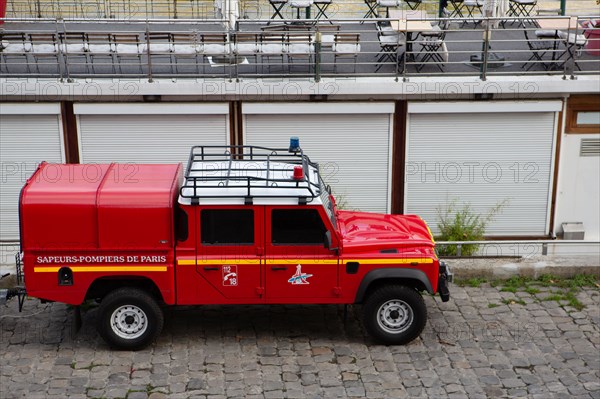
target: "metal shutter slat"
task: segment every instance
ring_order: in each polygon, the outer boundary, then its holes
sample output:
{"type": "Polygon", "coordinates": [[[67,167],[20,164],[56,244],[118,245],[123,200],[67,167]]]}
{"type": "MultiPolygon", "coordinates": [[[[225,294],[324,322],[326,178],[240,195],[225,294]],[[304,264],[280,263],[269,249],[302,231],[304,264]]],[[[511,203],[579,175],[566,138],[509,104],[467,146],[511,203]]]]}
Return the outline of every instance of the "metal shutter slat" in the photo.
{"type": "Polygon", "coordinates": [[[82,159],[81,163],[102,162],[172,163],[179,162],[186,164],[189,156],[190,148],[194,145],[226,145],[228,136],[227,123],[228,115],[205,115],[79,115],[80,142],[82,159]]]}
{"type": "Polygon", "coordinates": [[[327,183],[331,185],[335,195],[347,202],[348,208],[377,212],[386,212],[388,208],[390,118],[389,114],[248,114],[244,116],[245,144],[272,147],[286,147],[290,136],[298,136],[303,150],[314,161],[319,162],[322,176],[327,183]]]}
{"type": "Polygon", "coordinates": [[[20,191],[25,182],[35,170],[38,164],[43,161],[59,163],[63,161],[62,156],[62,142],[59,115],[2,115],[0,119],[0,157],[2,172],[0,183],[0,240],[19,240],[18,204],[20,191]],[[13,173],[14,168],[18,168],[18,174],[13,173]]]}
{"type": "Polygon", "coordinates": [[[485,214],[499,202],[507,198],[509,203],[488,227],[487,235],[543,235],[548,233],[547,222],[554,127],[554,112],[504,114],[498,113],[464,114],[410,114],[409,119],[409,128],[406,173],[406,212],[419,214],[428,222],[434,233],[438,232],[438,217],[436,208],[456,198],[459,205],[469,202],[476,213],[485,214]],[[460,169],[460,175],[456,174],[457,164],[460,169]],[[425,169],[434,172],[420,173],[425,169]],[[502,175],[495,175],[499,169],[502,175]]]}

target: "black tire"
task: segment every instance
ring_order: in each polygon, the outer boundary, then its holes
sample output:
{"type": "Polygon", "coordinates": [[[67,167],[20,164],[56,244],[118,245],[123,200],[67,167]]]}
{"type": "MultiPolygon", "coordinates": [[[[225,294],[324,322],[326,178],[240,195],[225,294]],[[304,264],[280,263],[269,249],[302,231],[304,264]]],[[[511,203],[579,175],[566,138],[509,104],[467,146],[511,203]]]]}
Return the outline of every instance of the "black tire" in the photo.
{"type": "Polygon", "coordinates": [[[107,344],[114,348],[125,350],[139,350],[151,344],[161,333],[164,322],[163,312],[154,298],[144,291],[136,288],[121,288],[111,292],[104,297],[98,309],[97,331],[107,344]]]}
{"type": "Polygon", "coordinates": [[[390,345],[403,345],[413,340],[419,336],[425,327],[427,319],[427,309],[421,294],[411,287],[399,285],[388,285],[377,289],[369,295],[364,305],[364,324],[367,331],[373,338],[382,343],[390,345]]]}

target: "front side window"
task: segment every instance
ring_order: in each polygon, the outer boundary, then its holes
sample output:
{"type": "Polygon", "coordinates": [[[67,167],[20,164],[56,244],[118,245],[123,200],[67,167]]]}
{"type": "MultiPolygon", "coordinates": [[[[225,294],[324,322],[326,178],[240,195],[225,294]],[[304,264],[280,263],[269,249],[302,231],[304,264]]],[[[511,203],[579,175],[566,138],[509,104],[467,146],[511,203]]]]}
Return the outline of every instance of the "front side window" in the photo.
{"type": "Polygon", "coordinates": [[[326,229],[319,213],[316,209],[273,209],[271,215],[272,243],[275,245],[323,245],[326,229]]]}
{"type": "Polygon", "coordinates": [[[254,212],[248,209],[222,210],[208,210],[206,209],[201,211],[201,238],[202,244],[211,245],[252,245],[254,242],[254,212]]]}

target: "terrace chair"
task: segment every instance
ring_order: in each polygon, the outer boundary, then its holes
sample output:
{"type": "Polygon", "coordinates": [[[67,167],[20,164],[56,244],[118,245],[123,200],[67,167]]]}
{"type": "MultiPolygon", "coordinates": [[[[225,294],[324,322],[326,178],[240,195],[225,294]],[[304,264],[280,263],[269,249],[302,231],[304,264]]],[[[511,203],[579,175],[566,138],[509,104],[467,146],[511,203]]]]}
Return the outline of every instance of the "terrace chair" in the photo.
{"type": "Polygon", "coordinates": [[[398,31],[394,29],[389,21],[378,21],[376,27],[378,31],[379,32],[384,35],[398,35],[398,31]]]}
{"type": "Polygon", "coordinates": [[[119,73],[122,74],[123,66],[123,61],[130,59],[137,60],[137,64],[141,73],[143,73],[142,64],[142,59],[141,57],[145,50],[140,41],[140,35],[137,33],[112,33],[112,37],[114,45],[114,51],[118,66],[119,73]]]}
{"type": "Polygon", "coordinates": [[[334,72],[337,72],[337,62],[338,58],[351,58],[353,61],[353,73],[356,73],[356,63],[358,55],[361,49],[360,44],[360,33],[335,33],[333,48],[332,48],[334,55],[334,72]]]}
{"type": "Polygon", "coordinates": [[[453,17],[460,18],[464,18],[463,10],[465,6],[464,5],[464,1],[462,0],[449,0],[450,4],[454,7],[453,8],[449,16],[449,18],[455,18],[453,17]]]}
{"type": "Polygon", "coordinates": [[[6,66],[6,73],[9,72],[8,64],[9,66],[8,57],[24,57],[24,62],[26,66],[27,74],[31,73],[30,63],[28,61],[28,55],[31,50],[31,43],[28,41],[25,33],[5,32],[0,31],[0,66],[6,66]]]}
{"type": "Polygon", "coordinates": [[[29,40],[31,44],[31,55],[36,66],[36,70],[38,74],[40,73],[39,62],[40,59],[55,59],[57,68],[60,70],[60,56],[58,36],[56,33],[29,33],[29,40]]]}
{"type": "MultiPolygon", "coordinates": [[[[230,54],[230,49],[227,40],[227,34],[223,33],[207,33],[201,35],[202,47],[202,54],[209,64],[218,64],[219,58],[223,59],[230,54]]],[[[206,63],[203,63],[203,73],[205,70],[206,63]]],[[[223,71],[225,71],[225,63],[223,63],[223,71]]]]}
{"type": "Polygon", "coordinates": [[[304,61],[304,64],[308,65],[308,71],[310,72],[311,67],[315,53],[313,34],[309,33],[289,33],[287,36],[287,49],[288,63],[290,66],[290,71],[294,60],[300,60],[304,61]]]}
{"type": "Polygon", "coordinates": [[[282,32],[286,31],[289,25],[284,23],[285,24],[278,24],[262,26],[260,28],[262,32],[282,32]]]}
{"type": "MultiPolygon", "coordinates": [[[[269,0],[269,2],[274,11],[270,19],[271,20],[276,19],[274,18],[278,17],[281,19],[285,19],[281,12],[284,6],[287,4],[288,0],[269,0]]],[[[267,24],[268,25],[270,24],[270,20],[267,24]]]]}
{"type": "Polygon", "coordinates": [[[535,35],[539,38],[545,37],[548,38],[558,38],[558,30],[538,29],[536,30],[535,31],[535,35]]]}
{"type": "Polygon", "coordinates": [[[287,44],[286,35],[283,33],[271,32],[262,32],[260,36],[259,53],[261,57],[261,62],[264,71],[265,57],[268,63],[272,57],[277,57],[281,59],[281,61],[279,65],[283,66],[284,62],[284,54],[286,54],[288,46],[287,44]]]}
{"type": "Polygon", "coordinates": [[[202,53],[203,46],[199,39],[199,35],[195,32],[172,32],[171,34],[172,48],[175,65],[175,73],[179,74],[179,61],[185,59],[192,59],[196,68],[196,73],[200,75],[198,59],[198,55],[202,53]]]}
{"type": "Polygon", "coordinates": [[[376,55],[377,59],[375,72],[379,71],[382,67],[388,63],[392,63],[398,65],[400,59],[398,53],[399,48],[402,46],[403,37],[399,34],[393,35],[385,35],[379,31],[378,34],[378,39],[380,46],[380,51],[376,55]]]}
{"type": "Polygon", "coordinates": [[[302,21],[298,21],[297,23],[290,24],[286,24],[284,30],[286,32],[304,32],[309,33],[313,31],[315,26],[311,23],[306,23],[302,21]]]}
{"type": "Polygon", "coordinates": [[[313,4],[315,5],[318,10],[314,20],[318,21],[322,18],[323,18],[329,21],[329,23],[333,24],[333,22],[329,20],[329,18],[327,14],[326,15],[327,10],[332,3],[332,0],[315,0],[313,4]]]}
{"type": "MultiPolygon", "coordinates": [[[[86,73],[90,74],[89,53],[87,46],[86,36],[84,32],[63,32],[59,34],[60,40],[59,48],[64,58],[67,75],[70,75],[71,67],[71,61],[77,57],[82,57],[86,68],[86,73]]],[[[81,63],[79,64],[75,63],[75,65],[81,65],[81,63]]]]}
{"type": "MultiPolygon", "coordinates": [[[[370,17],[377,18],[378,18],[378,13],[377,6],[378,8],[377,0],[364,0],[365,4],[367,5],[368,9],[364,16],[363,15],[363,19],[372,18],[370,17]]],[[[361,24],[365,22],[361,21],[361,24]]]]}
{"type": "Polygon", "coordinates": [[[234,44],[233,48],[233,52],[236,57],[242,57],[249,58],[253,56],[256,73],[258,73],[258,66],[259,40],[259,35],[255,33],[251,33],[237,32],[232,37],[234,44]]]}
{"type": "Polygon", "coordinates": [[[556,62],[559,43],[562,41],[560,40],[558,30],[554,30],[536,29],[534,33],[536,38],[541,41],[547,41],[551,43],[553,47],[548,51],[552,54],[550,59],[548,62],[547,69],[552,69],[556,67],[556,62]]]}
{"type": "Polygon", "coordinates": [[[470,19],[474,21],[476,26],[481,23],[481,20],[476,20],[475,10],[477,10],[480,17],[482,14],[483,0],[463,0],[463,9],[466,10],[466,14],[465,18],[467,18],[462,24],[463,27],[468,21],[470,19]]]}
{"type": "MultiPolygon", "coordinates": [[[[567,56],[567,59],[574,58],[577,54],[578,58],[581,54],[587,42],[587,38],[583,34],[569,33],[562,31],[558,31],[558,37],[564,41],[566,48],[563,52],[558,58],[562,58],[563,56],[567,56]]],[[[580,66],[575,60],[575,65],[578,70],[582,70],[580,66]]],[[[566,59],[563,64],[567,62],[566,59]]]]}
{"type": "Polygon", "coordinates": [[[116,74],[115,61],[114,44],[110,33],[94,32],[86,32],[86,46],[93,75],[96,73],[94,59],[100,57],[109,57],[111,61],[112,72],[116,74]]]}
{"type": "Polygon", "coordinates": [[[422,0],[404,0],[404,1],[408,6],[411,10],[415,10],[418,6],[422,4],[422,0]]]}
{"type": "Polygon", "coordinates": [[[296,9],[296,17],[298,20],[301,19],[300,9],[306,9],[310,8],[313,3],[313,0],[289,0],[289,4],[292,8],[296,9]]]}
{"type": "MultiPolygon", "coordinates": [[[[532,17],[532,14],[537,6],[537,0],[509,0],[509,8],[507,12],[507,17],[532,17]]],[[[533,19],[524,19],[519,23],[523,26],[525,26],[525,22],[534,23],[533,19]]]]}
{"type": "MultiPolygon", "coordinates": [[[[141,51],[149,57],[153,59],[158,58],[164,58],[168,59],[168,64],[171,72],[173,72],[173,46],[171,32],[147,32],[146,37],[146,43],[141,44],[141,51]]],[[[151,62],[152,67],[154,67],[156,63],[151,62]]],[[[160,63],[159,63],[158,67],[165,65],[160,63]]]]}
{"type": "Polygon", "coordinates": [[[525,37],[528,47],[532,54],[528,60],[520,67],[523,68],[527,67],[526,71],[528,71],[532,68],[537,64],[541,65],[545,70],[549,70],[550,64],[546,64],[544,57],[547,53],[553,49],[554,45],[553,41],[547,40],[541,40],[536,34],[536,39],[530,38],[529,34],[527,29],[524,29],[524,33],[525,37]]]}
{"type": "Polygon", "coordinates": [[[377,4],[377,7],[385,8],[386,18],[389,18],[389,8],[396,8],[401,6],[403,0],[376,0],[377,4]]]}
{"type": "Polygon", "coordinates": [[[444,62],[448,62],[448,51],[444,40],[448,29],[448,21],[446,20],[435,27],[431,33],[423,35],[423,40],[420,41],[421,48],[418,55],[421,56],[420,63],[417,67],[417,72],[420,72],[423,67],[430,61],[435,62],[437,67],[443,72],[444,62]]]}
{"type": "Polygon", "coordinates": [[[335,41],[335,36],[340,30],[340,25],[319,25],[316,27],[316,31],[321,33],[321,49],[332,49],[335,41]]]}

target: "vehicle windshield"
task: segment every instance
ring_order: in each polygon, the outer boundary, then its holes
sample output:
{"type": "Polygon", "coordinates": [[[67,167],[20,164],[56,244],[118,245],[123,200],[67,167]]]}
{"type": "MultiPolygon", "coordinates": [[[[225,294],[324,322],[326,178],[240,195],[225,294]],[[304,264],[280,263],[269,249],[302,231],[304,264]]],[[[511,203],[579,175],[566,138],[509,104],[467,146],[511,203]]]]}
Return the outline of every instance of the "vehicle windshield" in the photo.
{"type": "Polygon", "coordinates": [[[320,187],[321,185],[320,194],[321,200],[328,215],[334,227],[337,227],[335,216],[334,205],[330,198],[330,188],[324,182],[320,177],[320,187]]]}

